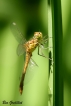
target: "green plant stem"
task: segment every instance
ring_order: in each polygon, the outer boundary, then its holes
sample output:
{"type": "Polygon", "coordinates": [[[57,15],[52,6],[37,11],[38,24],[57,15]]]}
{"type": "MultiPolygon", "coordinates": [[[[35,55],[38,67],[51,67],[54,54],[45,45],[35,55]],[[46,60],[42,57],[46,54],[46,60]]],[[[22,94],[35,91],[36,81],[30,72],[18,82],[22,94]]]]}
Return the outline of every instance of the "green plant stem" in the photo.
{"type": "Polygon", "coordinates": [[[53,27],[52,25],[53,29],[53,42],[54,48],[53,52],[54,56],[53,55],[54,60],[53,58],[54,62],[54,68],[53,77],[54,75],[53,82],[53,89],[54,87],[53,94],[54,92],[53,97],[53,106],[63,106],[63,85],[62,70],[62,66],[63,68],[62,61],[62,43],[63,39],[62,32],[62,21],[61,6],[61,0],[51,0],[52,8],[52,23],[53,27]]]}

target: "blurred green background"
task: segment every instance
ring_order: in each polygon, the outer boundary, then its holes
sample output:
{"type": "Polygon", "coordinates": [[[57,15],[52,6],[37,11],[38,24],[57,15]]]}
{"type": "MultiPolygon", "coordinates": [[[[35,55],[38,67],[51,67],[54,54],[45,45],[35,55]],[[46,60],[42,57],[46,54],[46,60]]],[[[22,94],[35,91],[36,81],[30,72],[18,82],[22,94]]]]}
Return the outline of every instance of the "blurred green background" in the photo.
{"type": "MultiPolygon", "coordinates": [[[[39,67],[33,70],[37,71],[37,72],[30,82],[28,83],[24,86],[24,90],[22,96],[20,95],[19,90],[19,85],[20,81],[19,78],[21,75],[23,67],[24,61],[23,56],[18,57],[16,53],[16,50],[19,43],[17,41],[13,35],[13,34],[10,27],[11,22],[16,22],[20,30],[23,34],[26,39],[29,40],[30,37],[32,37],[34,32],[36,31],[40,31],[44,34],[42,35],[47,35],[48,33],[48,26],[49,28],[48,22],[51,23],[51,20],[48,20],[48,1],[46,0],[0,0],[0,106],[1,106],[5,105],[1,103],[5,100],[8,102],[12,100],[13,101],[22,101],[22,104],[19,104],[19,106],[48,106],[48,74],[49,70],[48,59],[38,56],[37,52],[37,48],[33,54],[33,58],[38,65],[39,67]]],[[[62,14],[63,40],[63,68],[64,90],[64,106],[70,106],[71,102],[70,99],[71,101],[71,10],[70,12],[71,8],[70,6],[71,4],[70,0],[64,1],[65,0],[61,0],[62,14]]],[[[48,50],[46,50],[45,54],[48,55],[48,50]]],[[[51,81],[51,86],[53,81],[51,81]]],[[[7,104],[7,106],[9,105],[11,104],[7,104]]]]}

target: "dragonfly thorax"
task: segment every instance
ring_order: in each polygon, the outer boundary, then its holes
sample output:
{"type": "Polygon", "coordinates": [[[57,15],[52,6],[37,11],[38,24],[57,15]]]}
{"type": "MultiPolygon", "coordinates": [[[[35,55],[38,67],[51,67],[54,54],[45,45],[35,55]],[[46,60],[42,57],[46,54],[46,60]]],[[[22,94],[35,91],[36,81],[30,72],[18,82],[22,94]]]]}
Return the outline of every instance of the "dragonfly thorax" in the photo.
{"type": "Polygon", "coordinates": [[[35,32],[34,35],[34,39],[38,39],[39,42],[42,38],[42,33],[40,32],[35,32]]]}

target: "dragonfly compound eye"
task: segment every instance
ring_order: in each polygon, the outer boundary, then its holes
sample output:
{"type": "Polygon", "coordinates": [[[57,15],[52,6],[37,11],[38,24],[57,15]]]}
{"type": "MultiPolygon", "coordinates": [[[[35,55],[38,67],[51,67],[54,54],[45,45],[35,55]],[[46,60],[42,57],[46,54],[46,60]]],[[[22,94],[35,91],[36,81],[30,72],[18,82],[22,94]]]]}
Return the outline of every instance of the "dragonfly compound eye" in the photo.
{"type": "Polygon", "coordinates": [[[35,32],[34,34],[34,38],[39,39],[43,38],[42,37],[42,33],[40,32],[35,32]]]}

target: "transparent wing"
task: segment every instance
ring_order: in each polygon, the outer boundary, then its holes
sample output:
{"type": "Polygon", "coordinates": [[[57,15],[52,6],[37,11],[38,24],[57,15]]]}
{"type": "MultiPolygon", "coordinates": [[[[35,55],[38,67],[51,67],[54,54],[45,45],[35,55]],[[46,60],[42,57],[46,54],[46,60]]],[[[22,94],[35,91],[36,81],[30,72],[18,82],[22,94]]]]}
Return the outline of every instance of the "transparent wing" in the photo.
{"type": "Polygon", "coordinates": [[[47,48],[48,44],[48,37],[46,36],[44,36],[41,41],[39,45],[42,49],[47,48]]]}
{"type": "Polygon", "coordinates": [[[11,23],[11,24],[10,28],[11,26],[11,30],[14,36],[18,42],[26,42],[26,40],[23,35],[20,31],[15,22],[11,23]]]}
{"type": "Polygon", "coordinates": [[[51,38],[53,37],[48,37],[47,35],[43,37],[40,44],[38,45],[43,49],[48,49],[53,47],[48,47],[48,42],[50,38],[51,38]]]}
{"type": "Polygon", "coordinates": [[[23,35],[19,30],[16,24],[16,23],[13,22],[11,25],[11,29],[13,33],[14,36],[19,43],[20,41],[20,43],[17,48],[17,53],[19,56],[23,54],[24,54],[25,50],[24,46],[22,45],[27,42],[26,41],[26,40],[23,36],[23,35]]]}
{"type": "Polygon", "coordinates": [[[42,43],[46,44],[47,43],[49,38],[48,37],[47,35],[42,38],[42,43]]]}
{"type": "Polygon", "coordinates": [[[24,85],[31,81],[37,72],[38,65],[37,65],[35,61],[31,58],[29,64],[28,63],[28,68],[27,68],[25,77],[24,81],[24,85]]]}
{"type": "Polygon", "coordinates": [[[52,37],[48,37],[47,35],[43,37],[42,40],[44,43],[47,43],[50,38],[52,39],[52,37]]]}
{"type": "Polygon", "coordinates": [[[25,53],[25,49],[23,45],[24,44],[19,44],[17,48],[17,52],[18,56],[23,55],[25,53]]]}
{"type": "Polygon", "coordinates": [[[35,67],[33,66],[38,66],[36,62],[31,58],[29,64],[30,66],[35,67]]]}

